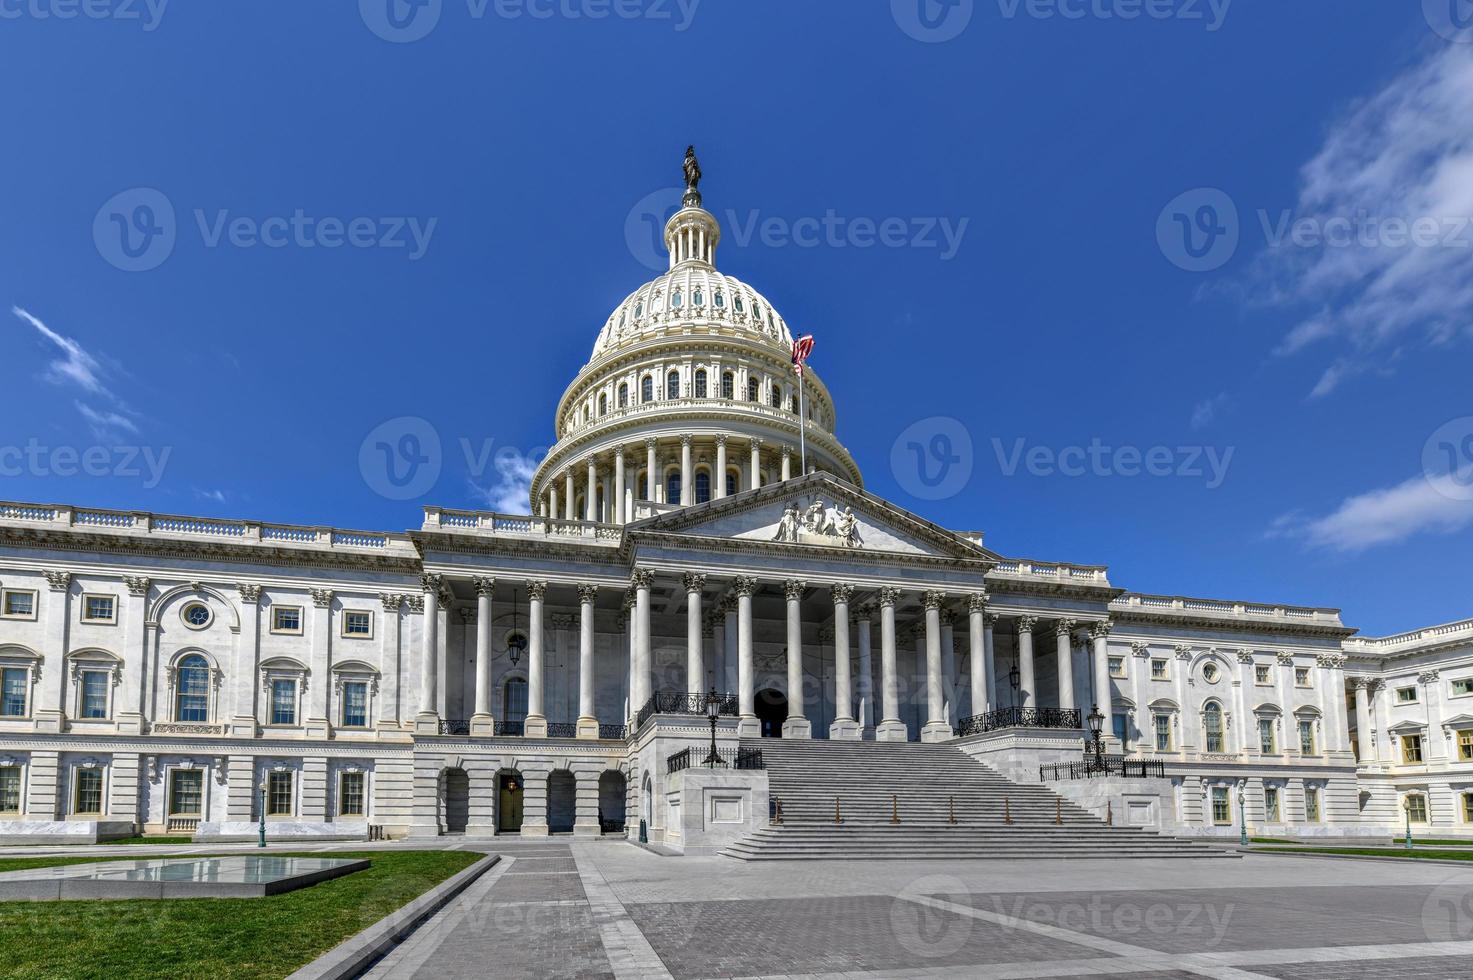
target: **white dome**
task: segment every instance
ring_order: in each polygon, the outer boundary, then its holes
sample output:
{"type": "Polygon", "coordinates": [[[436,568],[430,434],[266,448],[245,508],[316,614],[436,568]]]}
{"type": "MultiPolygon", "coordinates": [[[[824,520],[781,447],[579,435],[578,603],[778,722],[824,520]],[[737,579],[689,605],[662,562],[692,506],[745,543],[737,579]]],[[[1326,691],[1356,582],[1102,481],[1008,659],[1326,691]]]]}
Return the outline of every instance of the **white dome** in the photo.
{"type": "Polygon", "coordinates": [[[691,328],[727,335],[746,336],[790,353],[793,339],[786,323],[767,299],[753,288],[701,261],[686,261],[631,293],[611,314],[596,340],[591,359],[638,341],[682,333],[691,328]]]}

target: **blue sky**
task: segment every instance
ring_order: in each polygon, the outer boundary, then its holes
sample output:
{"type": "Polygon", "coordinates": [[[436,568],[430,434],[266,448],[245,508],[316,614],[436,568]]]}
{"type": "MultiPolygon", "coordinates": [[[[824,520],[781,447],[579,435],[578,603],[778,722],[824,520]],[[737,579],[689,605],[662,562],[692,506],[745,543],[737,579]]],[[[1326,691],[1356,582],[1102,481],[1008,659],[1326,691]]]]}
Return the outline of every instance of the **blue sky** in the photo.
{"type": "Polygon", "coordinates": [[[1468,0],[1419,3],[932,0],[468,0],[194,5],[95,0],[85,16],[66,0],[2,0],[0,74],[8,97],[1,205],[0,497],[389,530],[418,525],[420,504],[487,507],[517,499],[518,473],[550,442],[552,410],[613,306],[650,274],[639,210],[676,182],[687,142],[701,152],[706,203],[727,227],[718,265],[763,290],[795,328],[818,337],[814,363],[837,399],[840,429],[874,492],[952,527],[985,530],[994,549],[1024,557],[1110,564],[1115,583],[1142,591],[1335,606],[1370,634],[1473,616],[1465,561],[1473,531],[1468,309],[1473,300],[1473,33],[1459,29],[1468,0]],[[418,498],[390,500],[360,468],[360,447],[374,427],[406,415],[424,419],[441,444],[439,478],[418,498]]]}

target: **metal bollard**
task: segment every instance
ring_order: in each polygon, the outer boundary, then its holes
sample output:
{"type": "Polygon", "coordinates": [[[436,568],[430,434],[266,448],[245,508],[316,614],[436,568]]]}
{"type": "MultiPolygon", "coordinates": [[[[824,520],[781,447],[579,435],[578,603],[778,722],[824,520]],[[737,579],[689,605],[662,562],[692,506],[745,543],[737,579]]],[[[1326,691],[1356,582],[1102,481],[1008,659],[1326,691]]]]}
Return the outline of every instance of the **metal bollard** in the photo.
{"type": "Polygon", "coordinates": [[[837,825],[843,823],[840,809],[840,798],[836,795],[835,800],[834,823],[837,825]]]}
{"type": "Polygon", "coordinates": [[[1061,798],[1056,796],[1056,814],[1054,823],[1057,825],[1062,825],[1061,804],[1061,798]]]}
{"type": "Polygon", "coordinates": [[[898,815],[898,795],[892,793],[892,815],[890,823],[893,825],[898,824],[901,822],[898,815]]]}
{"type": "Polygon", "coordinates": [[[1009,801],[1006,795],[1004,797],[1004,823],[1009,825],[1013,823],[1013,821],[1010,815],[1009,801]]]}

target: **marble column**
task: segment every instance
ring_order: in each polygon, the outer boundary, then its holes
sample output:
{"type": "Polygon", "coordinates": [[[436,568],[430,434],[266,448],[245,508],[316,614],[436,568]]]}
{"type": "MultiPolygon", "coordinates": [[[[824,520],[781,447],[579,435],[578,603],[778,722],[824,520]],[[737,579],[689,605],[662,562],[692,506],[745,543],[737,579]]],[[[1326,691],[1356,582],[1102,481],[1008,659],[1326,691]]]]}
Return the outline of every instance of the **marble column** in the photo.
{"type": "Polygon", "coordinates": [[[614,449],[614,484],[612,496],[613,500],[613,523],[620,525],[626,523],[625,504],[625,484],[626,480],[625,467],[625,451],[622,445],[614,449]]]}
{"type": "Polygon", "coordinates": [[[1073,677],[1073,631],[1077,623],[1071,619],[1056,620],[1056,669],[1058,685],[1058,707],[1062,710],[1071,710],[1076,707],[1073,677]]]}
{"type": "Polygon", "coordinates": [[[1108,644],[1108,636],[1112,626],[1110,620],[1095,622],[1090,629],[1094,675],[1095,698],[1093,707],[1098,709],[1104,717],[1102,737],[1108,742],[1113,736],[1113,698],[1109,667],[1108,644]]]}
{"type": "Polygon", "coordinates": [[[944,713],[947,723],[954,729],[957,722],[957,698],[960,681],[956,667],[955,631],[954,627],[955,615],[952,610],[944,607],[940,610],[941,637],[942,685],[944,713]]]}
{"type": "Polygon", "coordinates": [[[704,693],[703,689],[705,674],[703,659],[702,616],[702,595],[706,576],[687,572],[682,579],[687,599],[687,642],[686,693],[698,695],[704,693]]]}
{"type": "Polygon", "coordinates": [[[858,652],[858,679],[857,690],[859,702],[859,715],[857,719],[861,729],[861,738],[874,739],[874,706],[873,673],[871,642],[871,621],[873,609],[868,602],[857,609],[858,617],[856,621],[858,652]]]}
{"type": "Polygon", "coordinates": [[[985,714],[992,709],[987,676],[990,660],[987,640],[986,613],[987,594],[979,593],[968,597],[969,625],[969,659],[971,692],[970,711],[972,716],[985,714]]]}
{"type": "Polygon", "coordinates": [[[650,437],[645,439],[646,451],[646,486],[645,499],[651,502],[657,500],[656,491],[659,481],[657,451],[657,438],[650,437]]]}
{"type": "Polygon", "coordinates": [[[525,721],[524,733],[527,738],[546,737],[547,733],[544,698],[545,650],[544,636],[545,602],[547,587],[546,581],[534,581],[527,584],[529,604],[529,642],[527,687],[528,693],[528,711],[525,721]]]}
{"type": "Polygon", "coordinates": [[[584,519],[589,522],[599,521],[598,502],[598,493],[599,477],[596,456],[590,455],[587,461],[586,470],[586,494],[584,519]]]}
{"type": "Polygon", "coordinates": [[[692,449],[692,437],[689,433],[680,435],[681,451],[681,495],[679,503],[683,506],[690,506],[694,501],[692,449]]]}
{"type": "Polygon", "coordinates": [[[626,662],[625,707],[624,715],[626,722],[633,718],[639,706],[634,703],[637,692],[637,625],[635,592],[632,586],[626,588],[621,607],[621,624],[624,630],[624,650],[626,662]]]}
{"type": "Polygon", "coordinates": [[[722,434],[715,437],[716,451],[716,459],[713,492],[713,499],[721,499],[726,496],[727,484],[727,436],[722,434]]]}
{"type": "Polygon", "coordinates": [[[259,678],[260,638],[259,624],[261,585],[241,583],[236,586],[240,596],[241,628],[231,684],[234,692],[230,733],[237,737],[254,738],[257,733],[254,693],[259,678]]]}
{"type": "Polygon", "coordinates": [[[1036,707],[1034,680],[1033,639],[1033,630],[1037,623],[1037,616],[1022,616],[1017,621],[1017,634],[1018,668],[1020,677],[1018,695],[1018,704],[1022,707],[1036,707]]]}
{"type": "Polygon", "coordinates": [[[782,728],[783,738],[811,739],[811,724],[805,715],[804,702],[801,600],[806,589],[806,583],[796,579],[784,581],[786,604],[787,685],[788,714],[782,728]]]}
{"type": "Polygon", "coordinates": [[[420,661],[420,677],[419,710],[415,721],[416,733],[439,735],[438,694],[439,598],[443,578],[437,574],[425,574],[421,579],[424,596],[424,607],[420,661]]]}
{"type": "Polygon", "coordinates": [[[1372,720],[1369,695],[1369,686],[1366,678],[1356,678],[1351,680],[1354,690],[1355,711],[1357,724],[1356,741],[1359,764],[1364,765],[1375,762],[1372,743],[1372,720]]]}
{"type": "Polygon", "coordinates": [[[575,480],[573,471],[570,466],[564,473],[564,490],[565,494],[563,518],[570,521],[576,519],[575,480]]]}
{"type": "Polygon", "coordinates": [[[493,615],[492,598],[494,587],[494,578],[478,577],[473,580],[477,596],[477,624],[475,658],[475,710],[471,720],[471,734],[475,736],[490,736],[494,734],[494,718],[491,710],[492,646],[492,629],[493,615]]]}
{"type": "Polygon", "coordinates": [[[651,682],[652,663],[651,608],[651,592],[653,573],[646,569],[636,569],[632,577],[635,594],[635,684],[636,696],[632,710],[637,714],[649,700],[653,693],[651,682]]]}
{"type": "Polygon", "coordinates": [[[740,737],[760,737],[761,725],[755,714],[755,675],[752,606],[752,596],[757,586],[757,579],[750,577],[738,577],[732,586],[737,598],[739,715],[738,732],[740,737]]]}
{"type": "Polygon", "coordinates": [[[594,610],[599,590],[597,585],[580,585],[577,590],[580,604],[579,627],[579,715],[576,725],[576,736],[581,739],[597,739],[599,726],[595,705],[595,658],[594,654],[595,632],[594,610]]]}
{"type": "Polygon", "coordinates": [[[780,481],[785,482],[791,479],[792,459],[792,447],[787,445],[782,445],[780,455],[780,481]]]}
{"type": "Polygon", "coordinates": [[[946,720],[943,688],[940,611],[946,596],[942,593],[933,591],[924,594],[923,599],[925,614],[925,674],[927,694],[927,720],[922,728],[921,739],[926,742],[946,741],[952,737],[952,731],[946,720]]]}
{"type": "Polygon", "coordinates": [[[831,588],[834,607],[835,690],[835,717],[829,728],[829,737],[833,739],[856,740],[861,737],[861,727],[853,716],[853,699],[851,673],[850,626],[849,604],[853,593],[853,586],[839,583],[831,588]]]}
{"type": "Polygon", "coordinates": [[[750,443],[750,460],[749,483],[748,489],[758,489],[762,484],[761,479],[761,452],[762,440],[758,438],[753,438],[750,443]]]}
{"type": "Polygon", "coordinates": [[[737,601],[736,596],[729,594],[722,599],[722,621],[724,630],[723,688],[723,693],[736,693],[739,689],[739,650],[737,601]]]}
{"type": "Polygon", "coordinates": [[[995,633],[1001,617],[997,614],[988,612],[984,617],[984,669],[986,677],[986,694],[988,710],[997,710],[1000,706],[998,691],[999,678],[995,647],[995,633]]]}
{"type": "Polygon", "coordinates": [[[558,518],[560,511],[559,503],[560,503],[559,492],[555,484],[548,489],[548,505],[547,510],[544,516],[554,519],[558,518]]]}
{"type": "Polygon", "coordinates": [[[881,665],[882,719],[876,729],[876,739],[880,741],[908,741],[908,730],[899,715],[899,704],[896,654],[895,605],[899,597],[899,590],[892,588],[881,588],[878,597],[881,615],[881,665]]]}

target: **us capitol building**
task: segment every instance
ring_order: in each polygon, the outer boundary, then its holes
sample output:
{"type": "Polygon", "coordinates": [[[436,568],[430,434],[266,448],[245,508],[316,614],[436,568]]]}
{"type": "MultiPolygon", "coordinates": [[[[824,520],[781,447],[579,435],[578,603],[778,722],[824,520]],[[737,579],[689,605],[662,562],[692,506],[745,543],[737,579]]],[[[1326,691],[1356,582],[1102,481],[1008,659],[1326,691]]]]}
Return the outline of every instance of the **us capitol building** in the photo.
{"type": "Polygon", "coordinates": [[[688,155],[685,203],[664,228],[670,268],[617,304],[555,410],[555,445],[531,481],[529,516],[426,507],[417,531],[357,531],[28,503],[0,504],[0,842],[98,841],[142,833],[189,833],[202,840],[309,839],[488,834],[626,835],[674,851],[754,856],[903,837],[908,846],[1036,847],[1110,831],[1161,840],[1252,834],[1352,836],[1434,827],[1439,835],[1473,834],[1473,620],[1377,639],[1359,638],[1334,609],[1138,594],[1115,586],[1105,567],[1029,559],[989,549],[980,533],[949,530],[865,492],[860,467],[840,440],[836,402],[817,374],[805,371],[801,419],[789,324],[759,291],[717,270],[721,226],[701,205],[699,165],[688,155]]]}

